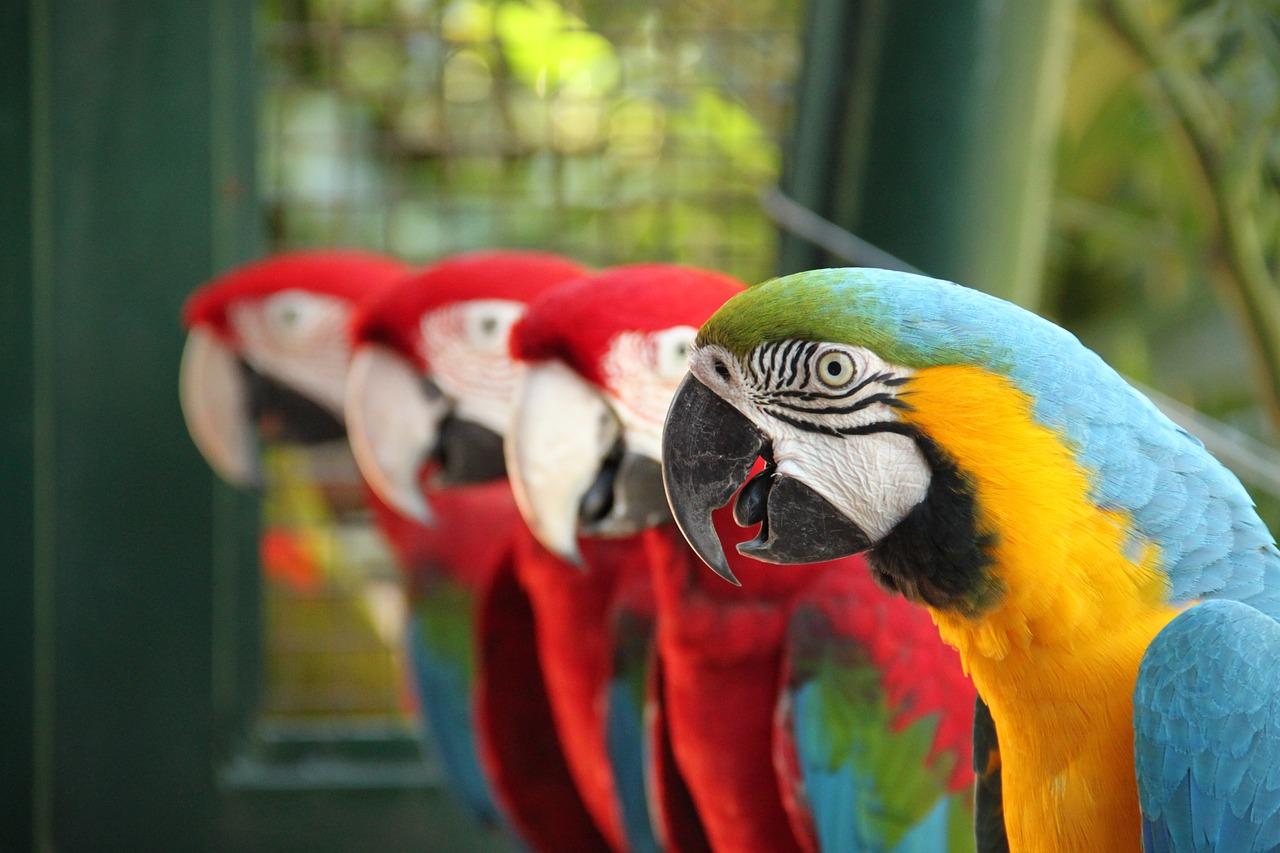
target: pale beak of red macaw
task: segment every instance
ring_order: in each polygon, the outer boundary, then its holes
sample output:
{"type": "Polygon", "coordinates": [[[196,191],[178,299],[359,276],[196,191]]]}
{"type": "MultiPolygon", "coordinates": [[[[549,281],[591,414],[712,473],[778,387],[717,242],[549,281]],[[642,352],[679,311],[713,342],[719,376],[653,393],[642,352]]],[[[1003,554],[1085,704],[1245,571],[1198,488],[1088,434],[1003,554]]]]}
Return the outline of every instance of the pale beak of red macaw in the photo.
{"type": "Polygon", "coordinates": [[[235,351],[209,327],[197,326],[190,330],[184,349],[180,370],[180,403],[188,429],[197,447],[217,474],[231,485],[256,488],[261,482],[257,435],[250,410],[250,395],[244,367],[235,351]]]}
{"type": "Polygon", "coordinates": [[[378,497],[401,514],[424,523],[430,523],[434,516],[420,486],[420,473],[423,465],[435,452],[440,441],[441,427],[450,409],[449,403],[408,359],[384,345],[368,343],[359,346],[354,355],[347,381],[344,407],[350,444],[362,475],[378,497]]]}
{"type": "Polygon", "coordinates": [[[505,447],[508,471],[516,500],[533,533],[548,549],[577,566],[582,563],[577,540],[580,534],[601,537],[627,536],[669,519],[658,461],[628,449],[625,430],[604,394],[561,362],[551,361],[528,365],[517,394],[512,426],[505,447]]]}

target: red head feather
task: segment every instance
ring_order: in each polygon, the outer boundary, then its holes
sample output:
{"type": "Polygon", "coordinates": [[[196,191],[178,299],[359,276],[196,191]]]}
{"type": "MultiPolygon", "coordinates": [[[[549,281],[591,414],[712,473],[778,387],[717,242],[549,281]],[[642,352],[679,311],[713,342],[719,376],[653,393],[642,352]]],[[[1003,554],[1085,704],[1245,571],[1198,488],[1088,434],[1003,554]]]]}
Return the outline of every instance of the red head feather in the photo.
{"type": "Polygon", "coordinates": [[[411,268],[404,263],[386,256],[356,251],[306,251],[280,254],[243,265],[210,281],[195,291],[184,306],[182,323],[189,329],[199,325],[211,327],[220,337],[230,337],[227,319],[228,306],[241,300],[258,299],[287,290],[297,290],[329,296],[356,303],[406,275],[411,268]]]}
{"type": "Polygon", "coordinates": [[[639,264],[617,267],[567,283],[537,298],[511,333],[511,347],[516,358],[527,361],[561,359],[590,381],[602,386],[602,358],[618,333],[656,331],[678,326],[700,327],[722,304],[746,286],[732,277],[707,270],[668,264],[639,264]]]}
{"type": "Polygon", "coordinates": [[[490,251],[455,255],[404,279],[364,305],[352,328],[355,343],[380,343],[391,347],[421,366],[418,338],[421,318],[429,312],[456,302],[489,299],[528,303],[544,291],[587,272],[586,268],[571,260],[548,253],[524,251],[490,251]]]}

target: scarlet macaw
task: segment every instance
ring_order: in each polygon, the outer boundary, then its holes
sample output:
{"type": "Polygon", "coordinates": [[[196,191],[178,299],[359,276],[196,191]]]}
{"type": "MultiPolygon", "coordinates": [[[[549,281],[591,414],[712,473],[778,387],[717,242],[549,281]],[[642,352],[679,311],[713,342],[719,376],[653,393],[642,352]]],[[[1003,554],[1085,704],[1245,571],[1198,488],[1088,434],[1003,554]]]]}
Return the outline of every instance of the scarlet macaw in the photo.
{"type": "Polygon", "coordinates": [[[352,447],[367,481],[390,506],[434,530],[430,557],[414,579],[413,612],[416,660],[424,704],[452,779],[477,810],[495,811],[495,801],[523,839],[537,850],[605,850],[605,843],[570,774],[573,738],[581,733],[554,726],[552,710],[557,685],[538,656],[533,611],[520,577],[521,567],[548,557],[529,537],[515,509],[503,465],[502,442],[518,371],[507,350],[507,332],[536,293],[583,272],[574,262],[552,255],[528,252],[486,252],[453,256],[399,282],[366,305],[353,330],[356,348],[347,389],[346,410],[352,447]]]}
{"type": "MultiPolygon", "coordinates": [[[[183,317],[188,333],[180,374],[180,399],[190,434],[212,468],[227,482],[243,487],[260,485],[265,473],[259,446],[266,444],[278,449],[272,461],[281,462],[279,449],[300,446],[335,448],[345,456],[352,481],[359,481],[345,451],[342,402],[349,351],[345,330],[358,302],[407,272],[407,266],[390,258],[359,251],[289,252],[241,266],[203,285],[188,300],[183,317]]],[[[295,500],[289,529],[264,529],[260,545],[265,572],[303,590],[318,584],[333,548],[327,539],[316,541],[325,525],[331,529],[334,517],[347,512],[344,500],[295,500]]],[[[318,496],[318,490],[296,492],[284,481],[296,474],[288,460],[269,469],[276,476],[277,496],[318,496]]],[[[416,546],[416,530],[400,529],[392,544],[401,551],[412,551],[416,546]]]]}

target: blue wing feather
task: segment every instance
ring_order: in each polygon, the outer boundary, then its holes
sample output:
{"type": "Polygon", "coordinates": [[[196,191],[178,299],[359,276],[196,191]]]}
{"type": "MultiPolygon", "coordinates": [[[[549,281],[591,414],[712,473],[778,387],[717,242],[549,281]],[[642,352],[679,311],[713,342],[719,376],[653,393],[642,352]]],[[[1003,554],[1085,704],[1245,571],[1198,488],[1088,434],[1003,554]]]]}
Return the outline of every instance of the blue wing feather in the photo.
{"type": "Polygon", "coordinates": [[[647,800],[646,769],[651,764],[645,733],[643,707],[637,705],[632,684],[626,679],[615,679],[608,688],[607,746],[625,829],[631,850],[640,853],[659,850],[654,832],[647,800]]]}
{"type": "MultiPolygon", "coordinates": [[[[969,792],[952,793],[948,787],[949,768],[930,760],[939,721],[938,713],[922,714],[907,725],[899,725],[884,686],[885,674],[874,665],[861,641],[831,621],[830,609],[871,606],[865,601],[843,602],[839,588],[814,587],[789,618],[783,685],[779,701],[776,759],[792,810],[793,824],[822,852],[881,851],[888,853],[973,850],[974,838],[969,792]]],[[[906,626],[896,625],[900,638],[906,643],[906,626]]]]}
{"type": "Polygon", "coordinates": [[[1135,693],[1135,754],[1146,853],[1245,853],[1280,849],[1280,624],[1252,607],[1238,602],[1214,600],[1203,603],[1180,614],[1157,636],[1144,656],[1135,693]]]}
{"type": "Polygon", "coordinates": [[[445,650],[433,647],[423,621],[427,616],[420,614],[411,621],[412,657],[421,707],[430,736],[443,765],[451,788],[458,800],[473,818],[486,825],[502,825],[502,820],[479,759],[473,726],[471,669],[462,661],[458,661],[445,650]]]}
{"type": "Polygon", "coordinates": [[[655,853],[659,849],[648,801],[648,773],[652,761],[645,723],[645,693],[650,676],[652,621],[638,614],[624,610],[614,616],[614,670],[606,698],[606,744],[624,826],[630,850],[634,853],[655,853]]]}
{"type": "MultiPolygon", "coordinates": [[[[830,699],[822,695],[823,687],[814,679],[791,690],[790,707],[795,752],[801,773],[803,792],[818,849],[824,853],[845,853],[849,851],[884,851],[888,853],[934,853],[972,847],[971,835],[966,834],[962,844],[957,847],[951,810],[959,806],[944,791],[934,791],[933,803],[920,815],[907,819],[897,819],[886,812],[885,790],[896,782],[867,767],[878,763],[873,755],[849,753],[843,760],[836,758],[844,749],[834,742],[825,705],[830,699]],[[885,826],[893,826],[891,837],[885,826]]],[[[886,724],[880,737],[887,739],[894,737],[886,724]]],[[[904,756],[901,760],[909,762],[920,756],[904,756]]]]}

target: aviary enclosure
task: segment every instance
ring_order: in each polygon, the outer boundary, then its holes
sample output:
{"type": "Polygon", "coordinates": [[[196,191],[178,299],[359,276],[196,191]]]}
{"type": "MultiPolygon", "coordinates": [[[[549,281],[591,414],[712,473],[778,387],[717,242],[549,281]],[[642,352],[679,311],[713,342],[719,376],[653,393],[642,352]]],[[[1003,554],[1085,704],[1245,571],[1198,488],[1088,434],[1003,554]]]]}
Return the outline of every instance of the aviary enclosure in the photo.
{"type": "Polygon", "coordinates": [[[1046,3],[720,0],[628,3],[582,0],[300,0],[135,3],[24,2],[1,37],[4,270],[3,317],[4,482],[14,499],[3,529],[0,600],[20,603],[4,626],[6,666],[20,686],[0,699],[13,736],[4,738],[4,849],[54,849],[502,849],[499,840],[470,832],[440,789],[439,765],[422,743],[401,652],[406,610],[397,575],[347,479],[321,456],[273,454],[261,502],[212,482],[183,431],[175,397],[182,297],[211,274],[266,251],[340,245],[382,250],[418,262],[489,245],[554,249],[598,266],[652,258],[715,267],[751,281],[813,266],[901,264],[983,287],[1054,318],[1158,398],[1246,482],[1273,530],[1280,526],[1280,20],[1274,4],[1244,0],[1052,0],[1046,3]]]}

